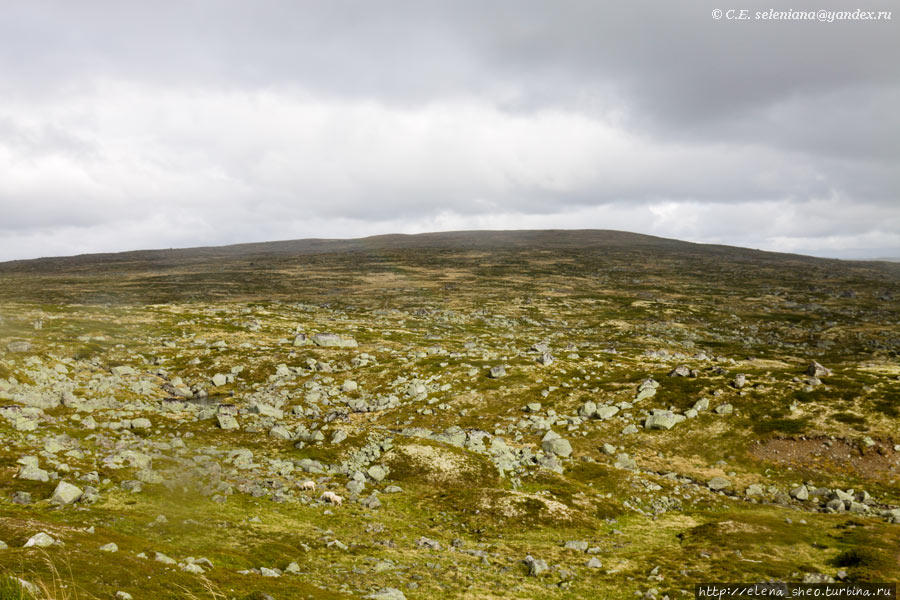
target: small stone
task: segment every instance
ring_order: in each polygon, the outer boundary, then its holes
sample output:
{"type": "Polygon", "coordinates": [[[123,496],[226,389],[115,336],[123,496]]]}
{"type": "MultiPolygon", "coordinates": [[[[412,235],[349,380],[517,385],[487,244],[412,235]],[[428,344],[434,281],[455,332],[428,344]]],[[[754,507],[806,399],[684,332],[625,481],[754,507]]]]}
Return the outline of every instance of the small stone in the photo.
{"type": "Polygon", "coordinates": [[[300,574],[301,570],[297,562],[292,562],[285,568],[284,572],[290,574],[300,574]]]}
{"type": "Polygon", "coordinates": [[[131,594],[127,592],[123,591],[117,591],[116,594],[116,599],[119,600],[133,600],[133,598],[131,594]]]}
{"type": "Polygon", "coordinates": [[[489,377],[495,379],[503,377],[506,375],[505,367],[501,365],[498,365],[491,368],[489,372],[489,377]]]}
{"type": "Polygon", "coordinates": [[[118,551],[118,547],[117,544],[111,542],[100,547],[99,550],[105,552],[113,553],[118,551]]]}
{"type": "Polygon", "coordinates": [[[160,552],[155,552],[155,561],[168,565],[174,565],[178,563],[175,560],[160,552]]]}
{"type": "Polygon", "coordinates": [[[204,570],[200,565],[193,563],[189,563],[180,565],[181,570],[188,573],[196,574],[200,575],[204,574],[204,570]]]}
{"type": "Polygon", "coordinates": [[[227,381],[226,375],[220,373],[216,373],[211,379],[212,385],[216,387],[220,387],[226,385],[227,381]]]}
{"type": "Polygon", "coordinates": [[[691,373],[690,369],[684,365],[679,365],[669,373],[669,377],[690,377],[691,373]]]}
{"type": "Polygon", "coordinates": [[[20,505],[26,505],[31,503],[32,499],[30,493],[22,491],[18,491],[13,494],[12,499],[12,503],[20,505]]]}
{"type": "Polygon", "coordinates": [[[597,557],[593,557],[587,562],[586,566],[589,568],[594,569],[598,569],[603,567],[602,563],[597,557]]]}
{"type": "Polygon", "coordinates": [[[536,577],[540,576],[547,572],[549,568],[545,560],[541,559],[536,559],[529,555],[525,558],[525,562],[528,567],[529,575],[536,577]]]}
{"type": "Polygon", "coordinates": [[[554,360],[550,352],[543,352],[536,360],[537,363],[543,366],[548,366],[552,364],[554,360]]]}

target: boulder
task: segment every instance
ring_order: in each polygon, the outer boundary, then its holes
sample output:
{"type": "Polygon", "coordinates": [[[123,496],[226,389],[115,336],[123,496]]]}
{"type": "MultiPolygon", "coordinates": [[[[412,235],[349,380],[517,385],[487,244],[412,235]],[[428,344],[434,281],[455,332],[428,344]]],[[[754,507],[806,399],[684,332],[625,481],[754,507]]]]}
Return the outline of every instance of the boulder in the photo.
{"type": "Polygon", "coordinates": [[[217,417],[218,426],[222,429],[227,431],[230,430],[236,430],[240,429],[240,425],[235,417],[229,414],[218,414],[217,417]]]}
{"type": "Polygon", "coordinates": [[[23,547],[27,548],[30,547],[47,547],[59,543],[55,539],[46,533],[40,532],[27,540],[23,547]]]}
{"type": "Polygon", "coordinates": [[[790,496],[798,500],[803,501],[807,500],[809,497],[809,493],[807,487],[804,485],[800,485],[790,490],[790,496]]]}
{"type": "Polygon", "coordinates": [[[678,377],[690,377],[691,373],[690,369],[684,365],[679,365],[668,374],[671,377],[677,376],[678,377]]]}
{"type": "Polygon", "coordinates": [[[330,333],[318,333],[313,336],[312,340],[315,345],[322,347],[351,348],[358,348],[358,343],[354,338],[330,333]]]}
{"type": "Polygon", "coordinates": [[[548,431],[542,440],[542,448],[545,453],[552,454],[562,457],[567,457],[571,455],[572,449],[570,442],[561,437],[553,431],[548,431]]]}
{"type": "Polygon", "coordinates": [[[382,589],[367,596],[364,597],[371,600],[406,600],[404,593],[396,588],[388,587],[382,589]]]}
{"type": "Polygon", "coordinates": [[[683,415],[679,415],[669,411],[657,411],[646,418],[644,426],[649,430],[671,429],[674,425],[686,419],[683,415]]]}
{"type": "Polygon", "coordinates": [[[708,481],[707,485],[710,490],[717,491],[725,489],[731,487],[731,481],[724,477],[719,476],[715,476],[708,481]]]}
{"type": "Polygon", "coordinates": [[[7,351],[11,353],[25,353],[31,351],[31,346],[30,342],[24,341],[14,341],[7,344],[7,351]]]}
{"type": "Polygon", "coordinates": [[[609,405],[601,405],[596,408],[594,416],[601,420],[605,420],[611,418],[620,412],[620,410],[617,406],[609,405]]]}
{"type": "Polygon", "coordinates": [[[545,560],[541,559],[536,559],[529,555],[527,555],[524,561],[528,568],[528,572],[530,576],[538,577],[549,571],[549,568],[545,560]]]}
{"type": "Polygon", "coordinates": [[[60,505],[67,505],[76,502],[82,495],[82,490],[76,486],[64,481],[60,481],[53,493],[50,499],[52,503],[60,505]]]}
{"type": "Polygon", "coordinates": [[[811,377],[821,378],[832,375],[832,371],[822,365],[816,361],[812,361],[812,362],[808,367],[805,373],[811,377]]]}

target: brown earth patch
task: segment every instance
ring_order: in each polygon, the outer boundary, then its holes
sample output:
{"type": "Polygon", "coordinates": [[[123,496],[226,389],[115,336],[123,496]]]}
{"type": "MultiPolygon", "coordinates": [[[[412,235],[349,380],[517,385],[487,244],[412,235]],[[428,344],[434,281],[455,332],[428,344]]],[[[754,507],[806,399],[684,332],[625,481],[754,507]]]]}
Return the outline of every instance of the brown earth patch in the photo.
{"type": "Polygon", "coordinates": [[[880,441],[868,448],[846,440],[831,440],[827,438],[800,439],[782,438],[775,438],[753,447],[751,453],[754,457],[775,463],[796,466],[842,474],[851,473],[864,478],[875,480],[892,478],[900,474],[900,453],[894,451],[891,445],[880,441]]]}

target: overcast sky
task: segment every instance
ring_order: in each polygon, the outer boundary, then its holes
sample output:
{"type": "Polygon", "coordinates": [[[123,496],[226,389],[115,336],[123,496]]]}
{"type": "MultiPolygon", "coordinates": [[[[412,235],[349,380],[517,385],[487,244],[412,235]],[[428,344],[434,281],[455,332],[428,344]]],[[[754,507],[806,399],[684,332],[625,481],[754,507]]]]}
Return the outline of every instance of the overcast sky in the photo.
{"type": "Polygon", "coordinates": [[[887,21],[772,21],[713,19],[712,9],[784,9],[893,10],[889,0],[768,4],[712,2],[571,1],[193,0],[172,1],[10,0],[0,10],[0,260],[144,248],[164,248],[312,237],[354,237],[382,233],[495,228],[611,228],[684,239],[837,257],[899,257],[900,248],[900,8],[887,21]]]}

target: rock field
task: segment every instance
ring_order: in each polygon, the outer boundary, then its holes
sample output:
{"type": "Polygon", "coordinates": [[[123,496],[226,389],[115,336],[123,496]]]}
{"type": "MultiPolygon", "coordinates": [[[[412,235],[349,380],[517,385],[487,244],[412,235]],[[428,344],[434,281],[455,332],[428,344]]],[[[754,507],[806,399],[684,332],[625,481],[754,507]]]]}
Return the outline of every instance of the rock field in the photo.
{"type": "Polygon", "coordinates": [[[184,297],[168,286],[150,301],[135,301],[121,272],[72,282],[40,272],[0,271],[0,499],[0,572],[33,585],[58,580],[88,598],[687,598],[697,581],[886,581],[900,573],[900,281],[897,270],[813,263],[746,263],[739,257],[709,258],[729,275],[710,277],[693,254],[662,253],[665,261],[612,255],[600,266],[565,253],[515,250],[484,268],[491,255],[475,259],[437,250],[417,256],[396,255],[359,265],[335,264],[335,292],[323,284],[331,267],[317,263],[315,281],[296,291],[245,287],[227,297],[184,297]],[[39,288],[67,296],[64,302],[36,295],[39,288]]]}

